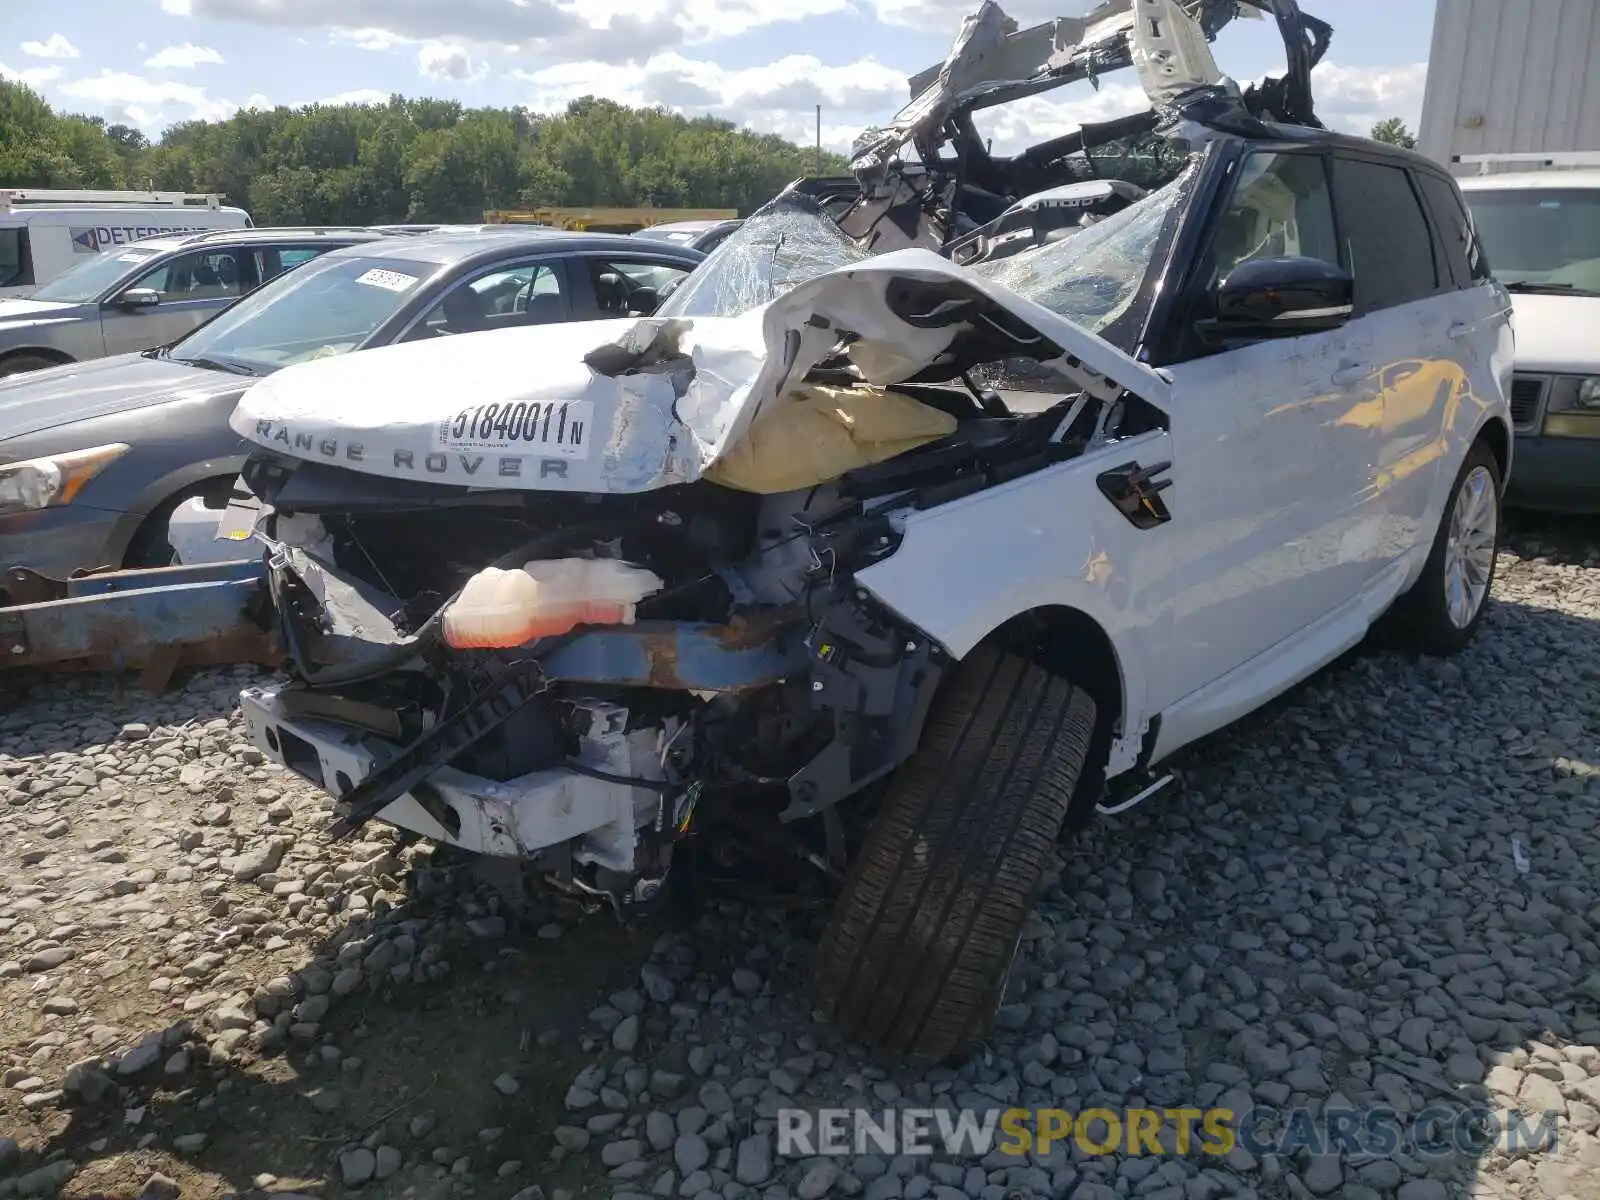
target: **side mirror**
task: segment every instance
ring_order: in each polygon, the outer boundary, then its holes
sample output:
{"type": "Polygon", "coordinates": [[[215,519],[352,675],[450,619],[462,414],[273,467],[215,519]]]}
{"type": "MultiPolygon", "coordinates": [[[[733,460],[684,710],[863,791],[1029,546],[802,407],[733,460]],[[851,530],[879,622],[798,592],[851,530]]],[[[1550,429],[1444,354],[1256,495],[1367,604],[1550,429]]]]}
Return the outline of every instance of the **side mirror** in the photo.
{"type": "Polygon", "coordinates": [[[1338,266],[1308,257],[1282,257],[1253,260],[1241,263],[1215,285],[1210,294],[1210,315],[1196,323],[1200,333],[1212,341],[1287,337],[1334,330],[1349,321],[1353,310],[1353,279],[1349,273],[1338,266]]]}
{"type": "Polygon", "coordinates": [[[129,310],[151,307],[161,304],[161,293],[154,289],[142,288],[134,288],[121,293],[113,302],[117,307],[129,310]]]}
{"type": "Polygon", "coordinates": [[[687,279],[687,275],[676,275],[664,284],[657,292],[658,303],[664,301],[674,293],[687,279]]]}
{"type": "Polygon", "coordinates": [[[661,303],[661,296],[656,288],[645,286],[636,289],[628,298],[629,316],[650,316],[661,303]]]}

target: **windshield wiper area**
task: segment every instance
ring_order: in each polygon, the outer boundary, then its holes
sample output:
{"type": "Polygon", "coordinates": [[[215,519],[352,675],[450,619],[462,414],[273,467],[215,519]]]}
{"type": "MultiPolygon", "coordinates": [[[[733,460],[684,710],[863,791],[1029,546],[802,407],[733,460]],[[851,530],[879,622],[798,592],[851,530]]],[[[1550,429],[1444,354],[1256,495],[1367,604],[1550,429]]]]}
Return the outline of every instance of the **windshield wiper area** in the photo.
{"type": "Polygon", "coordinates": [[[236,361],[220,359],[206,356],[197,356],[186,358],[173,358],[174,361],[206,369],[219,370],[234,374],[248,376],[256,376],[260,373],[254,369],[236,361]]]}
{"type": "Polygon", "coordinates": [[[1581,288],[1569,283],[1526,281],[1516,281],[1504,284],[1507,291],[1512,293],[1583,296],[1588,297],[1600,296],[1600,292],[1589,289],[1581,288]]]}

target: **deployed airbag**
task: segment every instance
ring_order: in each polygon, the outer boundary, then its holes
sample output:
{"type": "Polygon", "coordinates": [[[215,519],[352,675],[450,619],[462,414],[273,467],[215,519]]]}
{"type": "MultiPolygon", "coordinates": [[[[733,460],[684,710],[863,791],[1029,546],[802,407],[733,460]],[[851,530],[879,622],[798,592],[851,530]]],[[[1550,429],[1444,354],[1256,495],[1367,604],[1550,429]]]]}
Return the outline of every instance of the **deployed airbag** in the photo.
{"type": "Polygon", "coordinates": [[[764,410],[745,435],[705,472],[704,478],[722,485],[758,494],[774,494],[812,487],[837,478],[848,471],[888,459],[956,432],[956,418],[903,394],[865,385],[846,388],[804,383],[764,410]]]}

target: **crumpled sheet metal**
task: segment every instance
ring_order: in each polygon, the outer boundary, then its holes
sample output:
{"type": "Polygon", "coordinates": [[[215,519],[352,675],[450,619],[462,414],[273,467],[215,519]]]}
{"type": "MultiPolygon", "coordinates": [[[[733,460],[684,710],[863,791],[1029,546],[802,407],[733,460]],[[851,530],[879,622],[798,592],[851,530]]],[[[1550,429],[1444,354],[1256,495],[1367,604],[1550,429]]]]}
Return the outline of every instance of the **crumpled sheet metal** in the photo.
{"type": "Polygon", "coordinates": [[[1072,238],[976,268],[962,267],[929,250],[909,249],[867,257],[825,216],[785,204],[755,218],[708,261],[694,290],[674,295],[656,317],[470,334],[368,351],[284,369],[248,389],[231,419],[233,429],[262,446],[372,474],[472,487],[594,493],[633,493],[694,481],[734,449],[772,403],[804,384],[806,374],[851,334],[846,354],[868,385],[901,383],[936,362],[966,328],[915,326],[893,313],[886,292],[899,280],[957,286],[969,296],[989,299],[1086,367],[1057,370],[1100,395],[1109,379],[1155,402],[1168,389],[1156,374],[1060,312],[1076,312],[1085,287],[1105,290],[1087,309],[1089,324],[1098,329],[1127,307],[1147,244],[1113,237],[1120,228],[1154,238],[1181,189],[1171,186],[1072,238]],[[493,414],[536,412],[545,424],[582,417],[584,445],[560,450],[525,445],[493,428],[493,414]],[[755,308],[725,315],[753,298],[755,308]],[[463,424],[476,432],[461,442],[463,424]]]}

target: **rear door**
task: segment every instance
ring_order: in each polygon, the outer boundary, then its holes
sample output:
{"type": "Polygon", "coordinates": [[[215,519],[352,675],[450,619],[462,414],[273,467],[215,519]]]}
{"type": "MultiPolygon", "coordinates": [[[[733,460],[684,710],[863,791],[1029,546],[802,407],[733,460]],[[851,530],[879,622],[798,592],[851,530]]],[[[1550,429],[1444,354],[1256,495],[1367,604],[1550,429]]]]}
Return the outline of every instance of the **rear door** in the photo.
{"type": "Polygon", "coordinates": [[[648,314],[653,311],[661,293],[669,284],[690,274],[692,268],[677,261],[648,254],[624,252],[575,254],[569,258],[569,271],[574,283],[574,320],[606,319],[648,314]]]}
{"type": "Polygon", "coordinates": [[[251,249],[215,247],[175,254],[138,277],[123,292],[151,290],[160,298],[154,305],[133,307],[114,296],[102,305],[101,320],[107,356],[162,345],[188,333],[248,291],[256,270],[251,249]]]}
{"type": "Polygon", "coordinates": [[[398,340],[413,341],[427,338],[539,324],[558,323],[573,319],[570,282],[565,262],[555,255],[542,256],[483,268],[448,285],[442,293],[398,340]]]}
{"type": "Polygon", "coordinates": [[[1456,358],[1472,341],[1472,327],[1452,299],[1458,289],[1412,171],[1392,159],[1343,151],[1333,161],[1336,199],[1345,241],[1354,262],[1355,292],[1352,328],[1359,328],[1371,348],[1371,375],[1361,386],[1371,396],[1377,441],[1370,502],[1376,512],[1378,541],[1371,548],[1374,569],[1396,558],[1419,541],[1431,539],[1430,496],[1446,450],[1441,427],[1442,415],[1452,407],[1468,380],[1456,358]]]}

